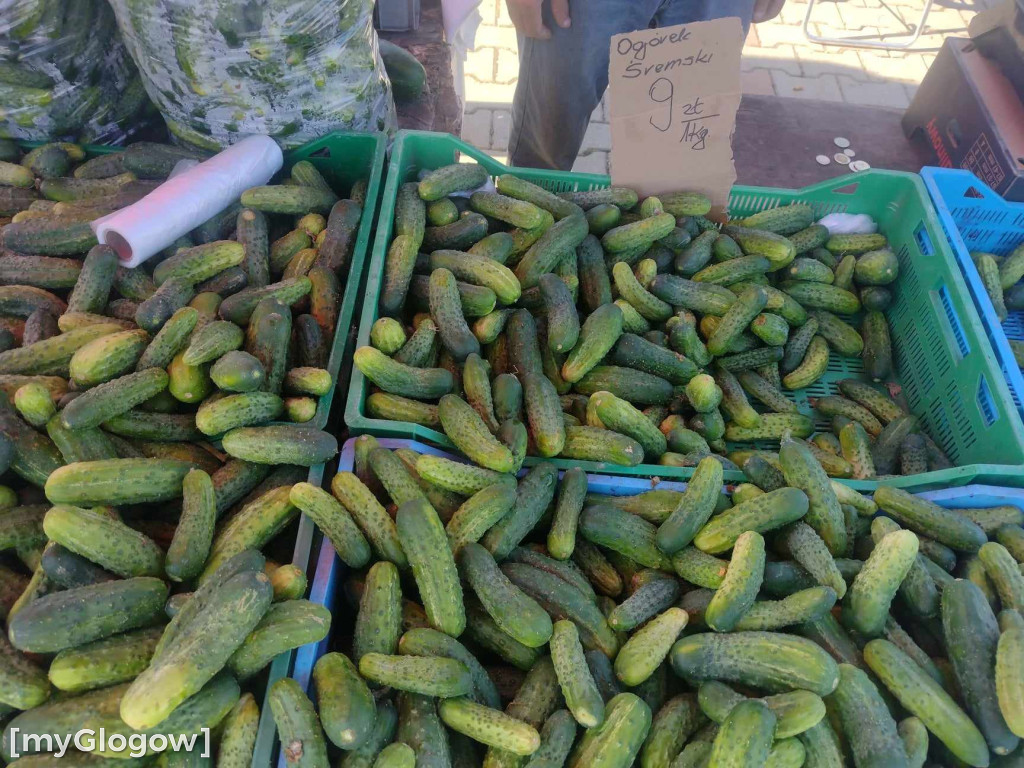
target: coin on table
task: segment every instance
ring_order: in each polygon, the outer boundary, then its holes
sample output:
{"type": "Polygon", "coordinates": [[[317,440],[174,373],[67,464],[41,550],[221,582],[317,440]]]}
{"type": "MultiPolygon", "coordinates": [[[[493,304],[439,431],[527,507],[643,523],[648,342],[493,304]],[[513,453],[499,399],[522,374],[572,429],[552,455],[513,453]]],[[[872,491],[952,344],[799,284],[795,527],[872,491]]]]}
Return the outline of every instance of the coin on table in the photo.
{"type": "Polygon", "coordinates": [[[852,149],[848,148],[843,150],[843,153],[847,156],[851,158],[856,157],[856,152],[852,149]]]}
{"type": "Polygon", "coordinates": [[[849,165],[851,161],[849,157],[842,153],[837,153],[832,157],[836,162],[842,165],[849,165]]]}
{"type": "Polygon", "coordinates": [[[835,137],[833,141],[835,145],[840,148],[846,148],[850,147],[851,143],[849,140],[843,137],[835,137]]]}
{"type": "Polygon", "coordinates": [[[856,172],[867,170],[871,167],[866,161],[860,160],[855,160],[849,164],[850,169],[856,172]]]}
{"type": "Polygon", "coordinates": [[[815,159],[818,164],[824,166],[828,165],[831,161],[829,157],[825,155],[817,155],[815,159]]]}

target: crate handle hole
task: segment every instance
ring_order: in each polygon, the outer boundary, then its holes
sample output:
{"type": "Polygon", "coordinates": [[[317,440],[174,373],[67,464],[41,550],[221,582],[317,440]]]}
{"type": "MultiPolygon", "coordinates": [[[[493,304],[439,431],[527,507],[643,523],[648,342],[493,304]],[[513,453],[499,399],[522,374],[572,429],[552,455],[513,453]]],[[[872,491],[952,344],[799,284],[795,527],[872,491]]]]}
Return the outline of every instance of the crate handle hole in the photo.
{"type": "Polygon", "coordinates": [[[832,190],[833,194],[853,195],[856,194],[859,187],[859,182],[854,182],[832,190]]]}
{"type": "Polygon", "coordinates": [[[985,197],[977,188],[972,185],[965,191],[964,196],[965,198],[982,199],[985,197]]]}
{"type": "Polygon", "coordinates": [[[330,159],[332,156],[331,152],[330,147],[325,146],[311,153],[310,156],[311,157],[330,159]]]}
{"type": "Polygon", "coordinates": [[[931,238],[922,222],[917,225],[914,232],[917,243],[923,256],[930,256],[934,254],[934,248],[932,244],[931,238]]]}
{"type": "Polygon", "coordinates": [[[952,299],[947,287],[944,285],[938,290],[938,295],[948,323],[954,339],[956,343],[957,350],[961,358],[965,358],[970,352],[970,347],[967,341],[965,333],[957,312],[953,305],[952,299]]]}
{"type": "Polygon", "coordinates": [[[976,397],[982,416],[986,426],[990,426],[995,423],[997,417],[995,404],[985,376],[983,374],[980,378],[979,385],[976,397]]]}

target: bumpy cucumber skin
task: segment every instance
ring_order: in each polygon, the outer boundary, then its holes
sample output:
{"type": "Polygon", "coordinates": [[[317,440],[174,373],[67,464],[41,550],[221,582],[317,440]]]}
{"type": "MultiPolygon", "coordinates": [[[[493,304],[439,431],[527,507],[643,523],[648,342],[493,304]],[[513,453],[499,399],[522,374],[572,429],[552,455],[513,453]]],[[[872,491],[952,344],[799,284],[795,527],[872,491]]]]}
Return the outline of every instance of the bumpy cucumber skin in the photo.
{"type": "Polygon", "coordinates": [[[413,499],[400,506],[396,519],[399,540],[412,568],[431,626],[454,637],[461,635],[465,628],[466,622],[462,591],[456,566],[448,545],[448,541],[437,514],[426,501],[413,499]]]}
{"type": "Polygon", "coordinates": [[[446,657],[426,656],[390,656],[371,652],[364,655],[359,662],[359,673],[363,678],[381,685],[427,696],[449,697],[464,696],[472,691],[472,680],[468,668],[458,660],[446,657]]]}
{"type": "Polygon", "coordinates": [[[458,559],[462,573],[491,616],[500,627],[518,641],[529,647],[543,646],[551,637],[552,627],[550,617],[535,601],[524,594],[502,574],[490,553],[481,544],[467,543],[459,550],[458,559]]]}
{"type": "Polygon", "coordinates": [[[681,676],[700,681],[711,679],[738,682],[770,690],[806,689],[823,696],[830,695],[838,683],[838,669],[832,658],[816,644],[802,638],[771,632],[744,632],[728,634],[702,633],[684,637],[673,646],[670,656],[675,671],[681,676]]]}
{"type": "Polygon", "coordinates": [[[615,672],[618,679],[627,686],[636,686],[648,679],[667,656],[679,634],[687,626],[688,614],[680,608],[669,608],[633,634],[620,650],[615,659],[615,672]]]}
{"type": "Polygon", "coordinates": [[[738,766],[767,765],[768,758],[776,725],[776,716],[764,703],[751,699],[743,702],[734,707],[722,725],[714,741],[708,763],[709,768],[740,768],[738,766]]]}
{"type": "Polygon", "coordinates": [[[584,322],[579,337],[579,341],[570,353],[562,367],[562,377],[568,382],[573,383],[578,381],[599,362],[611,349],[622,333],[623,316],[619,307],[614,304],[607,304],[600,307],[590,314],[584,322]]]}
{"type": "Polygon", "coordinates": [[[887,535],[878,543],[851,586],[847,598],[847,610],[844,615],[854,629],[868,636],[876,636],[882,632],[891,602],[900,584],[916,560],[918,544],[916,535],[909,531],[897,531],[887,535]]]}
{"type": "Polygon", "coordinates": [[[337,747],[349,750],[360,748],[371,736],[376,715],[376,707],[370,690],[359,675],[355,664],[347,657],[340,653],[328,653],[318,659],[313,669],[312,678],[321,721],[325,734],[337,747]]]}
{"type": "Polygon", "coordinates": [[[605,720],[601,726],[587,731],[570,757],[566,768],[626,768],[632,764],[649,732],[652,720],[650,707],[633,693],[621,693],[607,703],[605,720]]]}
{"type": "Polygon", "coordinates": [[[783,439],[780,448],[780,461],[783,473],[788,483],[802,490],[807,494],[809,505],[806,522],[817,531],[833,554],[838,556],[846,551],[846,533],[843,515],[838,501],[826,474],[805,443],[790,439],[783,439]]]}
{"type": "Polygon", "coordinates": [[[985,532],[967,516],[955,510],[948,510],[896,488],[882,485],[876,491],[873,497],[878,506],[902,525],[916,532],[929,537],[959,551],[976,552],[987,540],[985,532]]]}
{"type": "Polygon", "coordinates": [[[577,721],[586,728],[592,728],[604,721],[605,705],[587,664],[576,625],[565,619],[555,622],[551,639],[551,655],[558,681],[569,709],[577,721]]]}
{"type": "Polygon", "coordinates": [[[693,542],[696,547],[710,554],[719,554],[729,550],[744,531],[752,530],[762,533],[803,518],[807,511],[807,496],[803,491],[788,487],[775,490],[735,506],[714,517],[697,533],[693,542]]]}
{"type": "Polygon", "coordinates": [[[920,718],[930,732],[946,745],[956,757],[973,766],[986,766],[990,763],[988,746],[980,731],[944,689],[902,651],[888,641],[877,639],[869,642],[864,649],[864,658],[871,670],[908,711],[920,718]]]}
{"type": "Polygon", "coordinates": [[[999,626],[986,597],[978,587],[970,581],[959,579],[944,587],[942,595],[942,622],[947,651],[966,710],[985,737],[991,750],[997,754],[1007,754],[1014,751],[1020,740],[1009,727],[1000,710],[997,688],[1000,682],[995,673],[998,643],[1000,639],[999,626]]]}
{"type": "Polygon", "coordinates": [[[721,585],[717,590],[705,612],[704,619],[708,626],[718,632],[727,632],[733,629],[753,603],[760,589],[764,574],[765,548],[763,536],[754,531],[747,531],[740,535],[735,542],[729,567],[721,585]]]}
{"type": "Polygon", "coordinates": [[[688,545],[712,515],[721,490],[723,473],[722,466],[719,462],[711,458],[705,458],[699,462],[677,507],[658,529],[657,536],[657,545],[664,553],[671,554],[680,550],[688,545]]]}
{"type": "Polygon", "coordinates": [[[295,680],[283,678],[272,685],[268,694],[269,703],[282,745],[282,754],[287,765],[293,768],[324,768],[328,763],[327,748],[320,722],[312,703],[295,680]]]}
{"type": "Polygon", "coordinates": [[[908,764],[896,723],[874,684],[864,671],[848,664],[839,664],[840,682],[831,698],[834,703],[857,766],[884,768],[907,768],[908,764]]]}
{"type": "Polygon", "coordinates": [[[161,580],[150,577],[136,577],[66,590],[39,597],[22,607],[8,622],[8,634],[11,644],[20,650],[38,653],[53,653],[128,630],[147,625],[161,615],[167,595],[167,586],[161,580]]]}

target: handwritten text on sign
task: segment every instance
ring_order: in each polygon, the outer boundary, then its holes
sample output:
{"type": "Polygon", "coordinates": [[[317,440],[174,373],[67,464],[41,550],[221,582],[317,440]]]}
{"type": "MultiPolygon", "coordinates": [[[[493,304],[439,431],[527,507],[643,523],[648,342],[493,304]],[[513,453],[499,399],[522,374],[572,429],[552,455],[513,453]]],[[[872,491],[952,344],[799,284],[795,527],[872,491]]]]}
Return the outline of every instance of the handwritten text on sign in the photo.
{"type": "Polygon", "coordinates": [[[644,196],[683,189],[706,192],[719,210],[724,208],[735,176],[731,140],[740,98],[740,55],[743,43],[742,25],[737,17],[629,33],[612,37],[609,74],[612,145],[612,183],[635,188],[644,196]]]}

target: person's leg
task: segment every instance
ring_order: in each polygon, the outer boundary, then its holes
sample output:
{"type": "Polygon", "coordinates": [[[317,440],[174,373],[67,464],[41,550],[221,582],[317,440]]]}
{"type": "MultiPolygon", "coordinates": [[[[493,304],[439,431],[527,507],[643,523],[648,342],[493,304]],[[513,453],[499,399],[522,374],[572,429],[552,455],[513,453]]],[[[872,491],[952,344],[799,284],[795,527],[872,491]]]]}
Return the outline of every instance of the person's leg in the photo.
{"type": "Polygon", "coordinates": [[[741,19],[745,35],[749,28],[755,0],[663,0],[655,15],[655,22],[658,27],[662,27],[734,16],[741,19]]]}
{"type": "Polygon", "coordinates": [[[551,39],[541,40],[519,37],[519,77],[513,102],[513,123],[509,147],[509,161],[516,166],[570,170],[577,155],[592,112],[599,103],[608,83],[609,49],[611,35],[649,27],[659,0],[578,0],[570,3],[571,26],[567,29],[560,28],[551,17],[549,5],[544,4],[544,22],[551,31],[551,39]]]}

